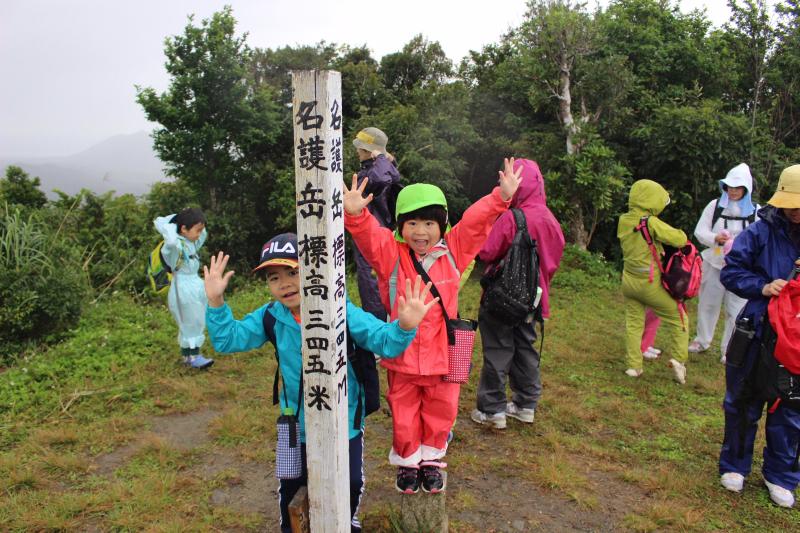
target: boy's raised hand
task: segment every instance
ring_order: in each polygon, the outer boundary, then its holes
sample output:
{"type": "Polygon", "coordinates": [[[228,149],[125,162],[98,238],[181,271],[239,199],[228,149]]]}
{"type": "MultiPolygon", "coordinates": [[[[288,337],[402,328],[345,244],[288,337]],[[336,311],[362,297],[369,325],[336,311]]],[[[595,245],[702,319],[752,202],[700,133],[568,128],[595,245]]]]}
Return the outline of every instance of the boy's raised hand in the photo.
{"type": "Polygon", "coordinates": [[[367,184],[368,178],[365,178],[359,187],[358,182],[358,178],[357,174],[353,174],[351,189],[345,183],[344,188],[344,199],[343,197],[344,208],[347,213],[354,216],[359,215],[362,211],[373,199],[373,194],[370,193],[367,197],[363,197],[363,193],[367,184]]]}
{"type": "Polygon", "coordinates": [[[215,256],[211,255],[210,266],[203,266],[205,290],[208,300],[209,306],[214,307],[221,307],[224,303],[223,295],[230,279],[234,275],[234,271],[224,272],[230,256],[221,251],[215,256]]]}
{"type": "Polygon", "coordinates": [[[515,158],[504,158],[504,169],[499,172],[499,179],[498,181],[502,198],[506,201],[508,201],[512,199],[521,182],[522,165],[515,172],[514,169],[515,158]]]}
{"type": "Polygon", "coordinates": [[[406,283],[405,297],[402,295],[398,297],[398,312],[399,324],[401,328],[408,331],[417,327],[422,320],[429,309],[439,301],[438,297],[434,298],[426,304],[424,300],[428,297],[431,284],[430,282],[422,286],[422,278],[417,274],[412,290],[411,280],[407,278],[406,283]]]}

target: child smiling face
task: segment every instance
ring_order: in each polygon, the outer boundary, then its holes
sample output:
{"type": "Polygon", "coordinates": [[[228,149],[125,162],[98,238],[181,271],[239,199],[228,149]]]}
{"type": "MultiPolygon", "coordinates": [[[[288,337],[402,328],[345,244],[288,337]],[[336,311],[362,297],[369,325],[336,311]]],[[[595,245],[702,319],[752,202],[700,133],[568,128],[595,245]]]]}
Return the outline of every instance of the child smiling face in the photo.
{"type": "Polygon", "coordinates": [[[440,227],[437,221],[430,219],[415,219],[406,220],[402,225],[401,235],[404,240],[413,251],[418,255],[426,255],[434,245],[438,243],[442,236],[440,227]]]}
{"type": "Polygon", "coordinates": [[[266,267],[266,277],[269,289],[273,297],[288,308],[293,312],[299,312],[301,302],[299,289],[300,287],[299,268],[280,265],[266,267]]]}

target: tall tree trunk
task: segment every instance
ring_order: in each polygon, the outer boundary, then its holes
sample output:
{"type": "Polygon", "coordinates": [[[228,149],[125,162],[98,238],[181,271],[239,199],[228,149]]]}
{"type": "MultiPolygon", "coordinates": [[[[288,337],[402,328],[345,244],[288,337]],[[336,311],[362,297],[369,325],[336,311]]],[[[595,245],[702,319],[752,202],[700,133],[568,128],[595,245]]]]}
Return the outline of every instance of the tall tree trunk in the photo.
{"type": "MultiPolygon", "coordinates": [[[[560,65],[559,88],[559,118],[565,131],[566,141],[566,150],[568,155],[574,155],[578,149],[574,142],[574,138],[580,131],[580,126],[575,122],[571,108],[571,76],[570,65],[566,50],[562,50],[560,65]]],[[[573,197],[572,202],[575,209],[569,220],[569,232],[575,245],[585,250],[588,244],[588,234],[585,228],[581,198],[573,197]]]]}

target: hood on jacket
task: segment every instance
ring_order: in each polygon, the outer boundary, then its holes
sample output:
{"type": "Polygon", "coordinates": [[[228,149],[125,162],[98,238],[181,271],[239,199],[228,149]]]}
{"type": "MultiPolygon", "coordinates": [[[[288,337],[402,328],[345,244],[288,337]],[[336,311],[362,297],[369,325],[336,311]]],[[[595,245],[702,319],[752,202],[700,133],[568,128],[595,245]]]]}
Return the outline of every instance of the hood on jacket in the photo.
{"type": "Polygon", "coordinates": [[[525,205],[540,204],[546,204],[545,186],[543,177],[539,167],[535,161],[526,159],[516,159],[514,166],[514,170],[522,168],[520,184],[512,199],[511,207],[521,207],[525,205]]]}
{"type": "Polygon", "coordinates": [[[721,193],[720,199],[718,205],[723,208],[727,208],[731,202],[725,187],[745,187],[746,191],[744,196],[739,200],[735,202],[739,208],[739,212],[738,216],[747,217],[751,215],[756,209],[753,204],[751,196],[753,179],[749,168],[747,164],[741,163],[730,170],[724,179],[719,180],[719,186],[721,193]]]}
{"type": "Polygon", "coordinates": [[[642,179],[635,182],[631,187],[629,195],[628,204],[630,210],[640,210],[650,215],[658,216],[670,202],[669,194],[661,185],[654,181],[646,179],[642,179]]]}

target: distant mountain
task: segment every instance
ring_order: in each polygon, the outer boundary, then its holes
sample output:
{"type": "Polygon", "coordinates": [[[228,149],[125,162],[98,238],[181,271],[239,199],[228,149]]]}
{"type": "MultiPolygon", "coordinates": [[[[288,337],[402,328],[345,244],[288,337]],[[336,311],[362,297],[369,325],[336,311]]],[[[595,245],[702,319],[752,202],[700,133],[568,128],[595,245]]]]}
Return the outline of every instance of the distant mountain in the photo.
{"type": "Polygon", "coordinates": [[[18,165],[32,177],[41,177],[41,189],[50,197],[54,196],[52,189],[58,189],[69,194],[74,194],[85,188],[97,193],[102,193],[112,190],[119,194],[128,193],[139,195],[147,192],[153,183],[166,180],[163,170],[163,164],[156,156],[152,147],[152,140],[147,132],[142,131],[133,134],[113,136],[83,151],[69,156],[37,158],[0,158],[3,176],[8,165],[18,165]]]}

